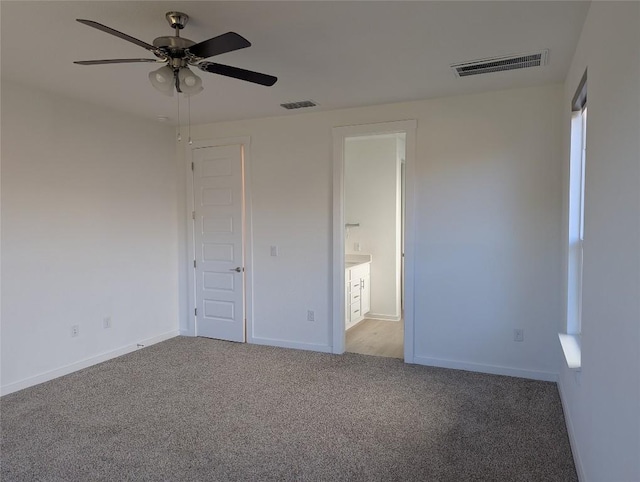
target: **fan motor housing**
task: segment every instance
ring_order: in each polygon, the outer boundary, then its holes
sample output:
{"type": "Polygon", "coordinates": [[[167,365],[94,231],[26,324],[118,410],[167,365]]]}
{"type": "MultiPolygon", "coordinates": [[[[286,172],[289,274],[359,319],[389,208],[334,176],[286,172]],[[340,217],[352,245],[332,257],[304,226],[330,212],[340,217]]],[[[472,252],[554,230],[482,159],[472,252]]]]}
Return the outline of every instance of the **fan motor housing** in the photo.
{"type": "Polygon", "coordinates": [[[185,38],[172,36],[157,37],[153,42],[153,46],[158,48],[167,53],[168,56],[172,58],[181,58],[186,55],[184,51],[195,44],[193,41],[185,38]]]}

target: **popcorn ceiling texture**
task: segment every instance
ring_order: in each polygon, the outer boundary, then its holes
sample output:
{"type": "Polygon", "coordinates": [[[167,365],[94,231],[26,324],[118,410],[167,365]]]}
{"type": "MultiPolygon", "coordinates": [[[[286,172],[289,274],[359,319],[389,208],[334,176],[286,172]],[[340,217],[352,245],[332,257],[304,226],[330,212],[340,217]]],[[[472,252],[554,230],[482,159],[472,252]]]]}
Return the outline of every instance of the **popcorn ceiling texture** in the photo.
{"type": "Polygon", "coordinates": [[[327,481],[352,480],[515,481],[523,480],[568,481],[577,480],[558,392],[554,383],[403,364],[401,360],[352,354],[341,356],[196,338],[179,337],[1,398],[1,476],[3,481],[201,480],[206,481],[290,480],[327,481]]]}

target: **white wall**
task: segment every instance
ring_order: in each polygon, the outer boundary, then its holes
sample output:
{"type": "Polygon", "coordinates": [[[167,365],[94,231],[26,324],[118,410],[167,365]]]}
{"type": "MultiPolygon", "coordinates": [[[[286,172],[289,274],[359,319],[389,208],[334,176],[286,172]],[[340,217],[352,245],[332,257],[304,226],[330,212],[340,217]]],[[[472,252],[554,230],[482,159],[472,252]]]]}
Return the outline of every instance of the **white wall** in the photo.
{"type": "Polygon", "coordinates": [[[416,170],[418,189],[415,251],[420,255],[415,277],[416,314],[419,322],[416,327],[416,354],[425,358],[425,364],[442,360],[479,364],[499,372],[506,372],[500,367],[516,369],[515,373],[550,379],[557,372],[559,359],[555,350],[557,320],[561,317],[561,224],[560,111],[561,89],[555,87],[491,93],[475,96],[436,100],[431,103],[430,119],[419,124],[419,158],[416,170]],[[515,327],[524,329],[524,343],[516,343],[513,339],[515,327]]]}
{"type": "MultiPolygon", "coordinates": [[[[565,186],[568,186],[570,103],[584,72],[588,68],[587,93],[588,110],[585,201],[585,225],[582,326],[582,367],[580,373],[569,370],[563,362],[559,382],[576,462],[582,481],[640,481],[640,147],[640,2],[592,2],[566,82],[563,102],[565,186]]],[[[564,197],[566,214],[568,192],[565,188],[564,197]]]]}
{"type": "Polygon", "coordinates": [[[397,153],[397,136],[376,137],[350,138],[345,141],[345,219],[347,223],[359,223],[361,227],[348,229],[349,237],[345,241],[345,253],[355,253],[355,243],[359,243],[360,252],[372,255],[370,282],[371,294],[371,311],[368,317],[400,320],[400,314],[399,242],[397,233],[400,228],[399,203],[399,165],[397,153]]]}
{"type": "Polygon", "coordinates": [[[2,81],[2,240],[1,384],[3,393],[7,393],[134,347],[137,342],[178,333],[178,259],[174,137],[172,129],[100,108],[2,81]],[[101,325],[105,316],[112,316],[112,327],[106,331],[101,325]],[[71,326],[78,324],[80,329],[78,338],[71,338],[71,326]]]}
{"type": "MultiPolygon", "coordinates": [[[[561,85],[539,87],[397,104],[196,126],[192,127],[193,139],[251,136],[251,188],[253,200],[253,248],[254,312],[254,341],[325,350],[331,349],[332,197],[332,127],[399,120],[418,120],[416,177],[406,182],[416,184],[415,217],[416,234],[415,284],[416,362],[555,379],[558,370],[557,327],[562,314],[561,167],[561,85]],[[513,342],[513,328],[525,329],[525,343],[513,342]],[[280,245],[280,257],[269,257],[269,245],[280,245]],[[315,310],[316,322],[306,322],[307,309],[315,310]]],[[[183,215],[182,233],[186,233],[186,194],[180,196],[183,215]]],[[[188,329],[188,313],[183,309],[182,327],[188,329]]],[[[182,276],[189,270],[185,255],[182,276]]]]}

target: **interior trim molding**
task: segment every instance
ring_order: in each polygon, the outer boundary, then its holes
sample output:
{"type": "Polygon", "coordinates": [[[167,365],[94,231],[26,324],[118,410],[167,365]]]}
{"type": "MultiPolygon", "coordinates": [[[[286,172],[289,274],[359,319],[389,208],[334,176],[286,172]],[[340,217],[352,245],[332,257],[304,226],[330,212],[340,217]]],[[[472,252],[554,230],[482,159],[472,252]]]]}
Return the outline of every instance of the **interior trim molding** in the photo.
{"type": "Polygon", "coordinates": [[[402,317],[400,316],[391,315],[369,312],[364,315],[365,320],[366,319],[372,319],[376,320],[387,321],[398,322],[402,320],[402,317]]]}
{"type": "Polygon", "coordinates": [[[319,352],[326,353],[331,353],[333,348],[329,345],[324,345],[308,343],[304,343],[286,340],[257,337],[253,337],[251,341],[252,344],[277,347],[319,352]]]}
{"type": "Polygon", "coordinates": [[[578,448],[575,432],[572,421],[571,414],[562,383],[563,377],[560,376],[557,384],[564,415],[565,423],[567,430],[575,466],[579,481],[585,481],[587,480],[578,448]]]}
{"type": "Polygon", "coordinates": [[[455,369],[488,374],[500,375],[523,378],[542,381],[558,382],[558,373],[524,369],[493,365],[473,363],[454,360],[417,356],[414,356],[414,364],[443,368],[455,369]]]}
{"type": "Polygon", "coordinates": [[[22,390],[89,367],[126,354],[158,343],[179,336],[179,330],[174,330],[130,344],[124,346],[120,348],[99,354],[59,368],[42,373],[38,375],[5,385],[0,387],[0,395],[2,396],[22,390]],[[138,347],[139,344],[145,347],[138,347]]]}

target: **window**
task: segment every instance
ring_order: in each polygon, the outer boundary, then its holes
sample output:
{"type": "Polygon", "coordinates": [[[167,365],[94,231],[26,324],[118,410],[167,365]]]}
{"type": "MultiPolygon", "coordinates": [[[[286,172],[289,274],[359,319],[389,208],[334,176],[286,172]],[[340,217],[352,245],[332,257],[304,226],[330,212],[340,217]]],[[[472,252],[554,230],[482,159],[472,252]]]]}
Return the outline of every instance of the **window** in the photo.
{"type": "Polygon", "coordinates": [[[584,220],[586,141],[587,110],[586,87],[586,71],[572,102],[571,137],[570,166],[569,184],[568,275],[567,333],[577,335],[581,333],[583,247],[585,230],[584,220]]]}
{"type": "Polygon", "coordinates": [[[585,237],[585,177],[586,155],[587,101],[587,76],[585,72],[572,102],[570,159],[569,172],[569,207],[568,226],[567,307],[566,334],[561,334],[560,338],[565,356],[569,367],[579,369],[581,364],[580,345],[580,338],[582,331],[582,290],[583,268],[583,245],[585,237]]]}

